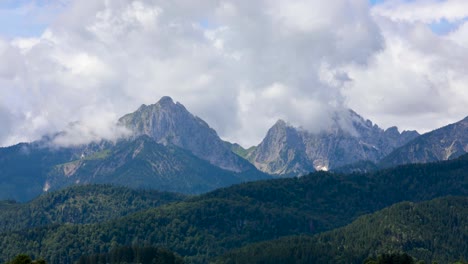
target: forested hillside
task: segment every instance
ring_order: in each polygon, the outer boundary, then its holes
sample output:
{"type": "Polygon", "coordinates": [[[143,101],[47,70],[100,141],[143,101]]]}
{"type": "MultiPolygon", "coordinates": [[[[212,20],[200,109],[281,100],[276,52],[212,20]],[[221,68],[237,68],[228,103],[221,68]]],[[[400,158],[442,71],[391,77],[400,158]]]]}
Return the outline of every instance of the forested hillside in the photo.
{"type": "Polygon", "coordinates": [[[121,217],[129,214],[176,201],[183,200],[185,196],[178,194],[146,190],[134,190],[123,187],[116,187],[108,185],[81,185],[71,187],[55,192],[45,194],[27,203],[22,204],[9,201],[4,201],[0,203],[0,233],[3,232],[56,224],[63,224],[67,223],[74,224],[97,223],[121,217]]]}
{"type": "Polygon", "coordinates": [[[298,178],[263,181],[243,184],[219,190],[181,202],[169,204],[107,222],[89,225],[64,224],[0,234],[0,255],[4,260],[20,253],[28,253],[34,256],[43,257],[51,263],[70,263],[83,254],[104,253],[119,245],[142,245],[161,246],[174,251],[191,261],[206,262],[212,257],[249,243],[278,238],[282,236],[302,234],[312,234],[333,229],[348,224],[361,215],[373,212],[401,201],[421,201],[447,195],[468,195],[468,160],[465,156],[457,160],[421,165],[408,165],[374,173],[344,175],[321,172],[298,178]]]}
{"type": "Polygon", "coordinates": [[[450,263],[459,260],[468,259],[468,217],[468,197],[447,197],[419,203],[403,202],[369,215],[362,216],[348,226],[314,236],[300,236],[290,237],[254,244],[233,251],[216,260],[215,263],[265,263],[362,263],[368,258],[391,252],[405,252],[418,260],[422,260],[426,263],[450,263]]]}

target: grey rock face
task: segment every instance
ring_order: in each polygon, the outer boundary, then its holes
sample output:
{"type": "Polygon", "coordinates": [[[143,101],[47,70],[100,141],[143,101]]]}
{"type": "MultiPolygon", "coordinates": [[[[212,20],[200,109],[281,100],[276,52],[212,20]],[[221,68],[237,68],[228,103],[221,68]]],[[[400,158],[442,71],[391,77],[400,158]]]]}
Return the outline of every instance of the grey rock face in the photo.
{"type": "Polygon", "coordinates": [[[283,120],[279,120],[268,132],[266,137],[256,149],[246,157],[260,170],[270,174],[300,174],[306,172],[314,171],[313,161],[308,159],[306,152],[306,148],[301,133],[293,127],[287,125],[283,120]]]}
{"type": "Polygon", "coordinates": [[[353,111],[349,111],[333,117],[332,125],[328,129],[315,133],[293,127],[280,120],[269,130],[265,138],[247,157],[258,169],[271,174],[286,175],[298,175],[317,170],[327,170],[364,160],[376,162],[383,158],[396,148],[420,135],[414,131],[405,131],[401,134],[395,126],[384,130],[364,119],[353,111]]]}
{"type": "Polygon", "coordinates": [[[214,165],[224,169],[236,172],[242,172],[248,170],[255,169],[249,162],[233,153],[219,137],[215,131],[205,122],[201,119],[193,115],[180,103],[176,103],[169,97],[162,97],[158,103],[149,106],[143,105],[134,113],[128,114],[119,119],[119,123],[130,129],[137,135],[147,135],[154,139],[159,143],[164,145],[168,145],[172,144],[192,152],[195,156],[208,161],[214,165]]]}
{"type": "Polygon", "coordinates": [[[437,161],[447,160],[456,158],[468,152],[468,116],[466,118],[456,123],[448,125],[428,133],[424,134],[400,148],[397,149],[382,160],[381,165],[385,167],[411,163],[423,163],[437,161]]]}

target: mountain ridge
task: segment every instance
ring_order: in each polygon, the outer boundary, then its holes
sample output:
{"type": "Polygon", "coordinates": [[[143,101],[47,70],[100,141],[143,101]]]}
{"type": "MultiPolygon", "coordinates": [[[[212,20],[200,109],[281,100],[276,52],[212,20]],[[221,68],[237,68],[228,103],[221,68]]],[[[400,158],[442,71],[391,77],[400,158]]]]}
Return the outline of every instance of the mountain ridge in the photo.
{"type": "Polygon", "coordinates": [[[418,137],[404,145],[396,149],[381,161],[380,164],[383,167],[389,167],[409,163],[421,163],[446,160],[456,158],[468,152],[468,116],[459,121],[442,127],[426,133],[418,137]]]}
{"type": "Polygon", "coordinates": [[[42,193],[76,184],[107,183],[137,188],[155,188],[162,191],[170,191],[191,194],[206,192],[221,187],[242,182],[269,178],[269,176],[259,171],[251,164],[231,151],[229,147],[205,121],[193,115],[180,103],[176,103],[169,97],[163,97],[155,105],[142,105],[138,110],[119,119],[119,123],[133,128],[134,135],[111,141],[104,140],[76,146],[66,146],[54,145],[55,136],[64,135],[59,133],[31,143],[24,143],[0,149],[0,199],[11,199],[26,202],[42,193]]]}
{"type": "Polygon", "coordinates": [[[189,151],[170,144],[165,146],[146,135],[142,135],[133,139],[119,141],[105,153],[100,155],[93,159],[82,159],[76,160],[71,163],[59,164],[48,174],[47,183],[56,189],[68,186],[74,183],[87,184],[97,183],[102,184],[106,183],[126,186],[133,188],[148,188],[165,191],[178,192],[188,194],[196,194],[206,192],[218,188],[245,181],[269,178],[261,173],[238,172],[238,173],[222,169],[194,155],[189,151]]]}
{"type": "Polygon", "coordinates": [[[160,99],[156,104],[148,105],[143,105],[135,112],[125,115],[119,119],[119,123],[131,130],[137,135],[146,135],[151,137],[161,144],[165,145],[172,144],[190,151],[196,156],[203,159],[220,168],[237,172],[242,172],[255,169],[250,163],[233,153],[218,136],[215,130],[210,127],[206,122],[190,113],[180,102],[175,103],[170,97],[166,96],[160,99]]]}
{"type": "Polygon", "coordinates": [[[262,142],[254,149],[246,154],[246,158],[250,161],[259,169],[270,174],[281,175],[298,175],[307,173],[314,170],[328,170],[365,160],[376,162],[395,149],[420,135],[415,131],[404,131],[400,133],[396,127],[391,127],[385,130],[382,129],[370,121],[363,118],[354,111],[349,109],[343,114],[335,114],[332,124],[326,129],[319,132],[310,132],[304,129],[294,127],[282,120],[278,120],[268,131],[262,142]]]}
{"type": "MultiPolygon", "coordinates": [[[[328,128],[320,132],[313,133],[301,128],[294,127],[283,120],[278,120],[258,146],[245,149],[239,145],[221,140],[216,131],[200,118],[192,114],[179,102],[175,103],[170,97],[162,97],[157,103],[150,105],[142,105],[135,112],[125,115],[117,122],[133,131],[134,135],[114,141],[104,141],[71,147],[62,147],[53,145],[54,137],[45,137],[40,141],[19,144],[8,148],[0,148],[0,198],[26,201],[46,191],[81,183],[106,183],[121,184],[137,188],[144,186],[165,191],[177,191],[190,194],[203,192],[241,182],[270,178],[266,173],[281,177],[303,175],[316,170],[331,170],[353,172],[364,172],[378,168],[379,162],[399,146],[402,148],[406,142],[416,142],[427,135],[420,136],[414,131],[404,131],[400,133],[395,126],[384,130],[351,110],[335,113],[328,128]]],[[[455,138],[459,137],[464,140],[467,136],[467,117],[460,123],[466,125],[455,134],[455,138]]],[[[454,147],[453,157],[463,154],[468,148],[463,142],[454,147]]],[[[403,157],[403,163],[409,162],[403,157]]]]}

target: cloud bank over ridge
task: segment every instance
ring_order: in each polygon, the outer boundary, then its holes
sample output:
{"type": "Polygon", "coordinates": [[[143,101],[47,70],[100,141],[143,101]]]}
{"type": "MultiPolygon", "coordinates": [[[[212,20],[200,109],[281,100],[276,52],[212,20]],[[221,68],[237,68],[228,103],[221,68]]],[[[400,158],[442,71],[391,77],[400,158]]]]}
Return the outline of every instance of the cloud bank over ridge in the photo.
{"type": "MultiPolygon", "coordinates": [[[[39,138],[43,134],[72,129],[63,144],[72,144],[102,138],[112,139],[125,133],[114,126],[118,117],[137,108],[141,104],[155,103],[161,96],[168,95],[181,102],[193,113],[204,119],[224,138],[247,146],[259,143],[269,127],[279,118],[313,131],[326,127],[333,112],[349,107],[385,126],[396,124],[409,129],[430,129],[459,117],[468,100],[465,66],[468,39],[462,22],[451,34],[440,36],[431,31],[426,17],[395,17],[408,3],[398,2],[394,5],[383,4],[372,7],[364,0],[348,0],[320,1],[316,0],[272,1],[159,1],[98,0],[94,1],[68,1],[66,7],[39,37],[33,38],[0,39],[0,90],[0,120],[5,126],[0,135],[0,146],[39,138]],[[68,126],[77,120],[80,125],[68,126]]],[[[465,15],[456,13],[457,21],[465,15]]]]}

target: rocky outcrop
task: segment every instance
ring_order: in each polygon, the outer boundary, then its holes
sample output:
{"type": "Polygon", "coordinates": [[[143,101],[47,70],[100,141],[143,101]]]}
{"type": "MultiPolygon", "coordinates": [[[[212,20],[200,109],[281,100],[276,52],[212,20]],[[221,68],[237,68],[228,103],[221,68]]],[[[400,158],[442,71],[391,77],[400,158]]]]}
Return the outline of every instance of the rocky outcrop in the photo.
{"type": "Polygon", "coordinates": [[[299,174],[312,171],[314,170],[313,161],[307,158],[306,149],[301,133],[293,127],[287,125],[285,121],[279,120],[268,132],[266,137],[256,149],[246,157],[260,170],[270,174],[299,174]]]}
{"type": "Polygon", "coordinates": [[[416,131],[405,131],[401,134],[395,126],[384,130],[375,125],[370,120],[365,120],[354,111],[350,110],[333,116],[330,127],[320,132],[314,133],[292,126],[281,120],[276,123],[268,132],[265,138],[247,157],[258,169],[271,174],[288,175],[299,175],[315,170],[327,170],[364,160],[375,162],[380,160],[396,148],[419,136],[416,131]]]}
{"type": "Polygon", "coordinates": [[[236,172],[240,172],[255,169],[249,162],[235,154],[231,150],[219,137],[215,131],[208,124],[198,117],[193,115],[179,102],[175,103],[170,97],[163,97],[156,104],[150,105],[142,105],[136,112],[126,115],[119,119],[119,123],[132,130],[136,136],[143,135],[148,135],[159,143],[165,145],[174,145],[190,151],[196,156],[209,162],[214,165],[224,169],[236,172]]]}
{"type": "Polygon", "coordinates": [[[410,163],[423,163],[437,161],[447,160],[456,158],[468,152],[468,116],[466,118],[456,123],[448,125],[420,136],[407,144],[397,149],[386,157],[381,162],[381,166],[387,167],[410,163]]]}

